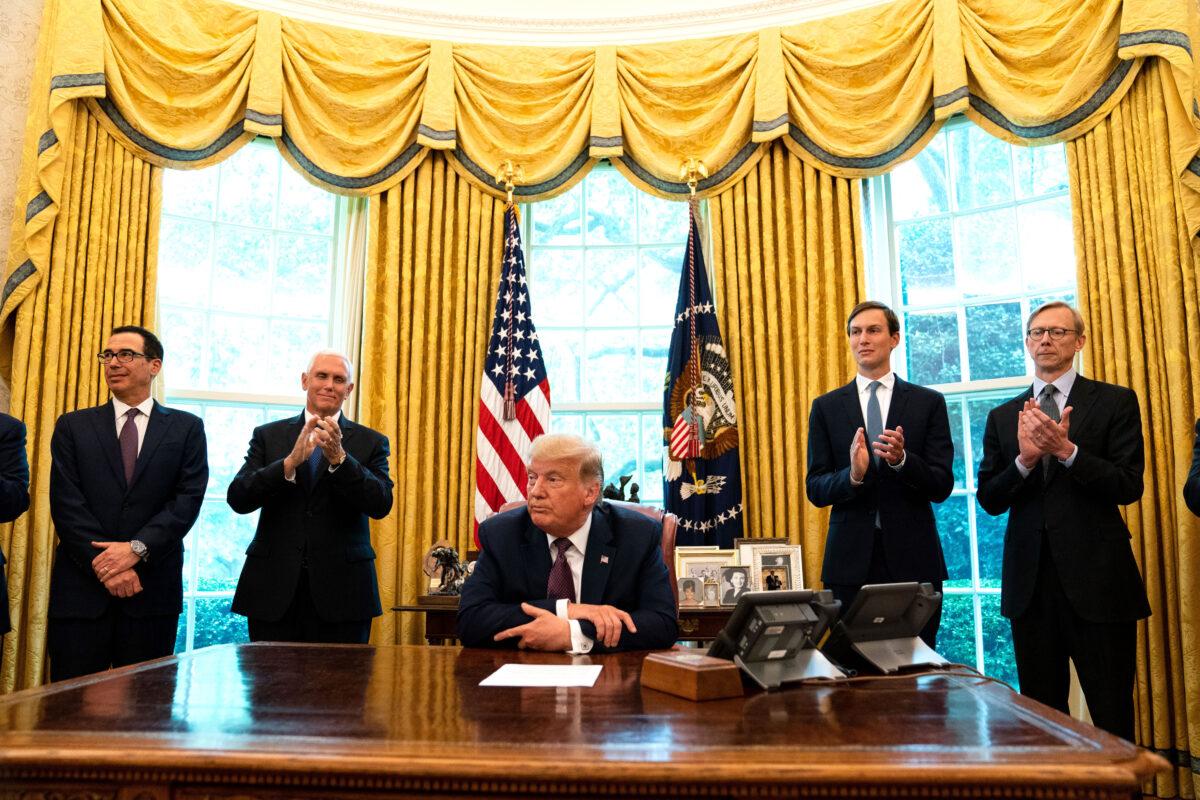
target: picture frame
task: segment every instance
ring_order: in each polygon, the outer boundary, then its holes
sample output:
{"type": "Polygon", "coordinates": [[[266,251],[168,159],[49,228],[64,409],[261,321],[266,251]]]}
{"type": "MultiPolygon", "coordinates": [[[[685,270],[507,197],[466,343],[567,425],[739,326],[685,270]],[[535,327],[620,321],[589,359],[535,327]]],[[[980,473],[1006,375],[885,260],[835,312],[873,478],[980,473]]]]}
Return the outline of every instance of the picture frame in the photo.
{"type": "Polygon", "coordinates": [[[752,547],[769,545],[778,546],[784,546],[789,544],[788,537],[754,538],[750,537],[734,538],[734,548],[738,553],[738,564],[750,567],[753,563],[752,547]]]}
{"type": "Polygon", "coordinates": [[[734,565],[734,566],[721,567],[719,593],[721,607],[731,607],[736,606],[738,601],[741,596],[752,590],[750,575],[750,565],[734,565]]]}
{"type": "Polygon", "coordinates": [[[726,550],[694,550],[682,548],[676,548],[676,578],[696,578],[703,583],[719,581],[721,567],[736,565],[737,551],[732,549],[726,550]]]}
{"type": "Polygon", "coordinates": [[[801,547],[797,545],[762,545],[752,548],[751,576],[753,589],[761,591],[778,590],[805,590],[801,561],[801,547]]]}
{"type": "Polygon", "coordinates": [[[719,583],[715,580],[703,582],[704,592],[702,601],[702,605],[706,607],[718,607],[720,604],[719,583]]]}
{"type": "Polygon", "coordinates": [[[703,600],[703,594],[704,590],[703,583],[698,579],[690,577],[685,577],[677,579],[678,593],[678,603],[681,608],[686,607],[701,607],[703,600]]]}

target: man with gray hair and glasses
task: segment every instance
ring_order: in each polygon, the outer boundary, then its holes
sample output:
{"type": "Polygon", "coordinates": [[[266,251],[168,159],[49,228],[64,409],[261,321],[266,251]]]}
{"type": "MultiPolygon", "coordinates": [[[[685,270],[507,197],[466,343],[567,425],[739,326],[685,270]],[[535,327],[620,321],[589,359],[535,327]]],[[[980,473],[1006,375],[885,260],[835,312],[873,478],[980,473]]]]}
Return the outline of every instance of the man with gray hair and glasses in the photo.
{"type": "Polygon", "coordinates": [[[596,651],[664,649],[672,646],[678,633],[673,592],[661,552],[662,524],[647,516],[600,500],[603,471],[600,451],[593,443],[571,434],[546,434],[533,441],[527,469],[527,504],[484,520],[479,529],[480,555],[473,573],[464,584],[458,616],[458,636],[466,646],[502,647],[583,653],[596,651]]]}
{"type": "Polygon", "coordinates": [[[1150,616],[1150,609],[1120,507],[1138,501],[1143,491],[1143,442],[1138,401],[1132,390],[1078,376],[1073,359],[1085,344],[1084,323],[1078,311],[1063,302],[1048,302],[1033,311],[1027,323],[1026,346],[1035,368],[1033,386],[988,413],[978,478],[978,502],[990,515],[1008,514],[1003,560],[1001,612],[1010,619],[1021,693],[1068,713],[1069,661],[1074,663],[1094,725],[1131,741],[1134,735],[1133,702],[1137,620],[1150,616]]]}
{"type": "Polygon", "coordinates": [[[298,415],[255,428],[244,464],[228,488],[227,501],[240,515],[261,509],[256,533],[248,548],[232,605],[233,612],[247,617],[250,640],[320,643],[368,643],[372,619],[382,613],[370,536],[368,518],[381,519],[391,511],[393,484],[388,474],[389,443],[384,435],[348,419],[341,408],[353,388],[353,367],[348,357],[336,351],[323,349],[314,354],[299,381],[306,394],[306,408],[298,415]]]}

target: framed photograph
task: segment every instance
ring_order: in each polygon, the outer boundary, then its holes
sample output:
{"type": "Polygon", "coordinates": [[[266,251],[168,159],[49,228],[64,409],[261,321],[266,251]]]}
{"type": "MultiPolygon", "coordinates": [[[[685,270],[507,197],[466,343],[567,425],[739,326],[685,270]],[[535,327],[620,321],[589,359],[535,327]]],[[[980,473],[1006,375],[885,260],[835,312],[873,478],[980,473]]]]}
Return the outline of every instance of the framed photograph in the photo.
{"type": "Polygon", "coordinates": [[[677,580],[678,587],[679,607],[695,607],[701,605],[703,598],[703,583],[696,578],[684,577],[677,580]]]}
{"type": "Polygon", "coordinates": [[[720,569],[720,605],[730,607],[735,606],[742,595],[750,591],[750,566],[727,566],[720,569]]]}
{"type": "Polygon", "coordinates": [[[762,545],[752,548],[752,587],[756,590],[799,590],[805,588],[800,560],[801,556],[801,548],[797,545],[762,545]]]}
{"type": "Polygon", "coordinates": [[[702,605],[709,607],[716,607],[720,605],[719,585],[717,580],[707,581],[703,584],[703,598],[702,605]]]}
{"type": "Polygon", "coordinates": [[[689,578],[695,578],[702,583],[719,581],[721,567],[735,565],[737,555],[735,550],[690,550],[676,549],[676,579],[689,578]]]}
{"type": "Polygon", "coordinates": [[[774,537],[770,538],[735,538],[734,547],[738,554],[737,564],[744,566],[751,566],[754,562],[752,551],[752,547],[765,545],[784,546],[789,544],[787,537],[774,537]]]}

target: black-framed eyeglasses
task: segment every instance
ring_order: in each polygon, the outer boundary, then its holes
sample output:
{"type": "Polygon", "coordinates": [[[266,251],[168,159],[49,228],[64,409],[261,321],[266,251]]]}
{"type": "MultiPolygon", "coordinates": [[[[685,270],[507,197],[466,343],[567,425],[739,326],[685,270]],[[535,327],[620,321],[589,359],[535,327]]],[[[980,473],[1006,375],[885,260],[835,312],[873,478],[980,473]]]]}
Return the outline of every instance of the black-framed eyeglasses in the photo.
{"type": "Polygon", "coordinates": [[[1031,340],[1038,341],[1048,334],[1051,339],[1055,341],[1059,341],[1063,339],[1067,333],[1076,333],[1075,329],[1058,327],[1044,328],[1038,327],[1027,330],[1027,337],[1031,340]]]}
{"type": "Polygon", "coordinates": [[[122,349],[118,351],[105,350],[97,354],[97,357],[100,362],[106,364],[115,359],[118,363],[127,364],[131,362],[136,358],[149,358],[146,354],[127,349],[122,349]]]}

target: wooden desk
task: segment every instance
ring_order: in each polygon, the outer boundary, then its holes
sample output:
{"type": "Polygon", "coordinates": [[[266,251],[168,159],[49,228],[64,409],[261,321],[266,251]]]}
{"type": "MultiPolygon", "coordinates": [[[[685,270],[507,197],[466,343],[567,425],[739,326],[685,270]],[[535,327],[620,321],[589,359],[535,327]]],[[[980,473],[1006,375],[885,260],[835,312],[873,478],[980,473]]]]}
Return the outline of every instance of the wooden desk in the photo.
{"type": "Polygon", "coordinates": [[[505,662],[566,663],[569,655],[421,647],[319,646],[253,644],[222,646],[0,697],[0,798],[74,797],[128,800],[290,798],[493,795],[844,797],[1004,796],[1072,798],[1135,797],[1144,778],[1167,764],[1164,760],[991,684],[965,678],[939,677],[790,690],[698,704],[639,687],[642,653],[592,657],[605,667],[596,686],[588,689],[480,688],[479,681],[505,662]]]}
{"type": "MultiPolygon", "coordinates": [[[[457,643],[456,632],[456,620],[458,601],[457,596],[419,596],[417,605],[401,605],[393,607],[394,612],[424,613],[425,617],[426,632],[425,636],[428,643],[437,645],[457,643]]],[[[728,620],[732,612],[732,608],[683,607],[678,610],[679,632],[679,641],[708,642],[713,641],[728,620]]]]}

